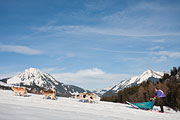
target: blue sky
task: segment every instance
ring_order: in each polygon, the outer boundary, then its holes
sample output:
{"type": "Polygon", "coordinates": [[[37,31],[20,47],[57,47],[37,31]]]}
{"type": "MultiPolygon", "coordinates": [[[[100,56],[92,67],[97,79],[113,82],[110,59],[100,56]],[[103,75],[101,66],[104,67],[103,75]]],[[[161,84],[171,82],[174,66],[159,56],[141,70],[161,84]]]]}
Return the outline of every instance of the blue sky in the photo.
{"type": "Polygon", "coordinates": [[[134,75],[138,75],[148,69],[152,69],[156,71],[168,71],[174,66],[179,66],[180,56],[180,13],[180,1],[176,0],[153,0],[149,1],[145,0],[52,0],[33,0],[29,1],[23,0],[0,0],[0,78],[11,76],[23,71],[29,67],[33,67],[49,73],[58,80],[64,83],[77,85],[86,89],[91,89],[107,87],[119,83],[121,80],[126,79],[134,75]]]}

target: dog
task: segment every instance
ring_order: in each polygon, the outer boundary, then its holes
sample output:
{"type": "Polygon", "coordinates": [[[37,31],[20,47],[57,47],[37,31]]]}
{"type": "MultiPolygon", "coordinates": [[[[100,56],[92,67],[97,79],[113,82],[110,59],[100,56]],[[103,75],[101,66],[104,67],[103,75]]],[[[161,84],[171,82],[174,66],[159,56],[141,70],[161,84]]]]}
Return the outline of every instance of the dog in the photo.
{"type": "Polygon", "coordinates": [[[89,104],[90,103],[95,103],[95,94],[93,93],[80,93],[79,96],[81,99],[83,103],[87,100],[89,104]]]}
{"type": "Polygon", "coordinates": [[[56,100],[56,91],[53,87],[52,89],[47,91],[43,90],[39,91],[44,95],[44,98],[42,99],[47,99],[47,97],[52,97],[50,98],[56,100]]]}
{"type": "Polygon", "coordinates": [[[89,103],[90,102],[89,99],[89,94],[87,93],[83,93],[82,92],[81,97],[83,104],[86,99],[89,103]]]}
{"type": "Polygon", "coordinates": [[[79,93],[76,97],[79,99],[83,99],[87,94],[88,96],[88,93],[79,93]]]}
{"type": "Polygon", "coordinates": [[[94,93],[90,93],[89,96],[89,102],[94,103],[95,103],[95,94],[94,93]]]}
{"type": "Polygon", "coordinates": [[[24,96],[26,96],[24,95],[28,92],[27,91],[25,87],[14,87],[14,86],[10,88],[14,91],[14,93],[15,97],[17,95],[22,96],[20,95],[24,96]]]}

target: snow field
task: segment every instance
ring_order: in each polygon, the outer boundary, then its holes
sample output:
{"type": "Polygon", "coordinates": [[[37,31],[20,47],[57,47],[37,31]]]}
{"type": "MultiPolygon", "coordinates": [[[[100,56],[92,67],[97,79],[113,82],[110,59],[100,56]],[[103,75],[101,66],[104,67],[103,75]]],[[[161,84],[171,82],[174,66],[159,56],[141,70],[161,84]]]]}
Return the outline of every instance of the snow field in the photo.
{"type": "MultiPolygon", "coordinates": [[[[177,113],[173,111],[167,111],[170,113],[159,113],[140,110],[134,109],[130,106],[126,104],[115,103],[105,102],[99,101],[98,104],[90,103],[83,103],[79,101],[79,99],[68,98],[62,97],[57,97],[57,100],[43,99],[43,95],[29,94],[29,92],[27,97],[18,96],[14,96],[14,95],[13,91],[5,90],[0,90],[0,120],[38,120],[72,120],[111,120],[179,120],[180,116],[180,114],[178,111],[177,113]]],[[[159,107],[155,107],[155,109],[159,109],[159,107]]]]}

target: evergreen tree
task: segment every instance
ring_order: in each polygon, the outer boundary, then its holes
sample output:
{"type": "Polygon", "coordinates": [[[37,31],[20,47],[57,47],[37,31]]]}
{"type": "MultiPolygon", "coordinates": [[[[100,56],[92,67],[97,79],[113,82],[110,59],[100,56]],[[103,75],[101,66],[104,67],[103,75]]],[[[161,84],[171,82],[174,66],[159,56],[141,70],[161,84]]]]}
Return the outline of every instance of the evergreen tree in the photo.
{"type": "Polygon", "coordinates": [[[180,85],[178,85],[178,88],[176,98],[176,106],[179,110],[180,108],[180,85]]]}
{"type": "Polygon", "coordinates": [[[150,82],[147,89],[148,96],[148,100],[154,96],[155,92],[154,91],[155,87],[153,83],[151,82],[150,82]]]}
{"type": "Polygon", "coordinates": [[[144,101],[144,87],[140,86],[138,90],[138,100],[143,101],[144,101]]]}
{"type": "Polygon", "coordinates": [[[177,69],[178,68],[174,67],[173,68],[171,71],[171,76],[175,76],[177,73],[177,69]]]}
{"type": "Polygon", "coordinates": [[[162,82],[166,82],[164,81],[170,78],[169,74],[165,73],[163,77],[158,81],[162,82]]]}
{"type": "Polygon", "coordinates": [[[179,66],[177,71],[180,72],[180,66],[179,66]]]}

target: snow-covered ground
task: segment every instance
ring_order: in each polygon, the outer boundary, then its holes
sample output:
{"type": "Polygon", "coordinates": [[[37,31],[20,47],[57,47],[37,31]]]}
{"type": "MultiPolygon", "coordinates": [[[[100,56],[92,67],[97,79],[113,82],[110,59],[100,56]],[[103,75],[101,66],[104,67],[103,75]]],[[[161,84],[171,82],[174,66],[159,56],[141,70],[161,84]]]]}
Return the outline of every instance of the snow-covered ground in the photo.
{"type": "MultiPolygon", "coordinates": [[[[14,96],[13,91],[7,90],[0,90],[0,120],[46,120],[44,119],[53,120],[179,120],[180,116],[180,112],[168,111],[168,113],[162,113],[152,112],[134,109],[129,106],[130,105],[116,103],[104,102],[99,101],[98,104],[88,103],[83,103],[81,102],[77,99],[60,97],[59,96],[57,100],[53,100],[47,99],[49,100],[41,99],[44,97],[41,95],[29,94],[29,92],[27,97],[18,96],[14,96]]],[[[155,109],[160,109],[157,107],[155,107],[155,109]]]]}

